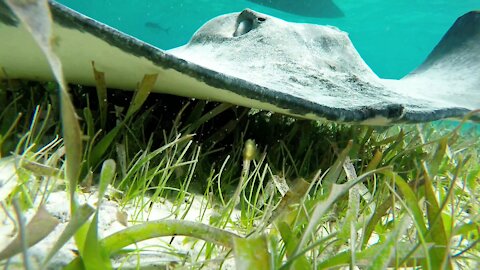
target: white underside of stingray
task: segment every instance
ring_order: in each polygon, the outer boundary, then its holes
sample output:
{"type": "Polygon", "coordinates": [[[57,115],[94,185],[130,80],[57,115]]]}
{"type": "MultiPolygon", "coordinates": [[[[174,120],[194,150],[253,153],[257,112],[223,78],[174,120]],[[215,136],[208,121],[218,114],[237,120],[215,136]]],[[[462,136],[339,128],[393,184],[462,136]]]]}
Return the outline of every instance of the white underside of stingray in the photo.
{"type": "MultiPolygon", "coordinates": [[[[52,2],[50,6],[53,15],[55,50],[62,62],[65,77],[68,82],[85,85],[95,85],[92,62],[98,70],[105,73],[108,87],[133,91],[145,74],[159,74],[153,91],[188,97],[219,101],[286,114],[309,119],[380,125],[402,122],[413,123],[448,118],[461,118],[471,111],[480,108],[480,12],[470,12],[459,18],[420,67],[400,80],[389,80],[378,78],[364,62],[353,46],[347,34],[333,27],[291,23],[249,10],[214,18],[198,30],[187,45],[168,51],[163,51],[56,3],[52,2]]],[[[53,80],[53,75],[46,59],[28,31],[18,22],[5,5],[0,5],[0,79],[26,79],[42,81],[53,80]]]]}

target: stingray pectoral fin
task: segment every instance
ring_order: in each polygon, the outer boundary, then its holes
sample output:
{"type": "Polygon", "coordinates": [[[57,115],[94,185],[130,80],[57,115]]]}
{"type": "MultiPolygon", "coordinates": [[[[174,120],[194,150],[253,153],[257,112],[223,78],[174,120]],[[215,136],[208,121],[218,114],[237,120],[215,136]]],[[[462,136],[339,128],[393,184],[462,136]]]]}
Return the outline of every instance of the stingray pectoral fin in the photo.
{"type": "Polygon", "coordinates": [[[401,80],[400,83],[404,85],[403,92],[410,92],[414,95],[418,95],[437,103],[445,104],[451,107],[464,108],[470,110],[480,109],[480,11],[471,11],[460,17],[456,21],[443,37],[426,59],[420,66],[401,80]]]}
{"type": "Polygon", "coordinates": [[[471,11],[458,18],[455,22],[432,51],[422,65],[417,68],[414,73],[422,72],[423,71],[445,62],[453,70],[458,68],[462,69],[466,67],[480,67],[480,11],[471,11]]]}
{"type": "MultiPolygon", "coordinates": [[[[145,74],[159,74],[158,79],[152,91],[188,97],[227,102],[248,107],[252,107],[275,111],[286,114],[292,114],[286,109],[239,94],[227,89],[227,85],[233,83],[247,88],[256,87],[241,80],[229,77],[217,72],[209,70],[170,55],[165,52],[53,2],[50,3],[54,21],[54,43],[55,51],[61,60],[66,80],[71,83],[92,86],[96,84],[92,64],[93,62],[97,70],[106,73],[106,87],[127,90],[135,90],[145,74]]],[[[54,79],[46,58],[25,27],[2,5],[0,15],[0,36],[2,40],[0,44],[0,79],[26,79],[40,81],[49,81],[54,79]]]]}
{"type": "MultiPolygon", "coordinates": [[[[163,52],[155,48],[57,4],[51,3],[52,14],[54,18],[53,33],[53,40],[55,52],[61,60],[67,82],[85,85],[95,85],[92,63],[95,63],[95,67],[106,74],[106,83],[108,87],[126,90],[134,90],[144,75],[158,73],[160,78],[155,88],[158,91],[173,89],[176,88],[176,82],[181,81],[182,74],[175,70],[163,52]],[[155,59],[160,63],[155,63],[146,56],[155,59]]],[[[26,79],[42,81],[52,80],[53,76],[42,52],[24,26],[18,22],[8,24],[0,19],[0,36],[2,40],[0,44],[0,63],[1,69],[0,78],[21,79],[26,79]]]]}

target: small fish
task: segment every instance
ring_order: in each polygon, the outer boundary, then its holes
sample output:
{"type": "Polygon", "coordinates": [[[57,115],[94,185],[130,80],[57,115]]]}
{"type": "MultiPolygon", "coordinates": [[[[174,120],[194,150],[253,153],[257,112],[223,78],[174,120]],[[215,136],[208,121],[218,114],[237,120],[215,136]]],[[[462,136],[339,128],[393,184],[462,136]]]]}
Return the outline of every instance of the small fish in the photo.
{"type": "Polygon", "coordinates": [[[170,29],[171,28],[167,28],[163,27],[157,23],[153,22],[149,22],[151,21],[145,23],[145,27],[157,30],[164,32],[168,34],[170,29]]]}

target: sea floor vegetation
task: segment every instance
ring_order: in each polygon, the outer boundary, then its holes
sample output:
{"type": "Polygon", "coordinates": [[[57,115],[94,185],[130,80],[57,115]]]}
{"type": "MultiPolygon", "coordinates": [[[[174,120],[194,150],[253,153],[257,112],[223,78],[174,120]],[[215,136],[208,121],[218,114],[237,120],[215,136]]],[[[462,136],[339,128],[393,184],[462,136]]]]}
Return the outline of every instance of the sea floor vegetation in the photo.
{"type": "Polygon", "coordinates": [[[383,269],[387,268],[434,269],[478,269],[480,265],[480,187],[480,144],[478,126],[461,122],[442,122],[384,127],[373,127],[295,119],[282,115],[220,103],[149,93],[147,75],[135,93],[105,88],[99,72],[97,87],[68,86],[76,117],[65,120],[69,113],[55,83],[41,83],[9,80],[0,83],[0,178],[1,224],[0,265],[7,269],[113,269],[161,268],[168,269],[200,268],[209,269],[383,269]]]}

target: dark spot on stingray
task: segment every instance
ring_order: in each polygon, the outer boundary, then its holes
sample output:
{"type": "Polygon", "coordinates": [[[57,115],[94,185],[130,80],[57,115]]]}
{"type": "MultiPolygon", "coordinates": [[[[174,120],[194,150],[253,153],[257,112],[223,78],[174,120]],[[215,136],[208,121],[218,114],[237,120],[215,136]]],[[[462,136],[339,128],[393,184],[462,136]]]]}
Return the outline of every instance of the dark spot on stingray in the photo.
{"type": "MultiPolygon", "coordinates": [[[[348,79],[347,77],[347,81],[351,83],[355,83],[359,82],[359,78],[355,75],[351,75],[348,79]]],[[[331,65],[330,67],[332,67],[331,65]]]]}

